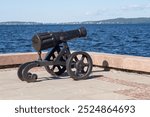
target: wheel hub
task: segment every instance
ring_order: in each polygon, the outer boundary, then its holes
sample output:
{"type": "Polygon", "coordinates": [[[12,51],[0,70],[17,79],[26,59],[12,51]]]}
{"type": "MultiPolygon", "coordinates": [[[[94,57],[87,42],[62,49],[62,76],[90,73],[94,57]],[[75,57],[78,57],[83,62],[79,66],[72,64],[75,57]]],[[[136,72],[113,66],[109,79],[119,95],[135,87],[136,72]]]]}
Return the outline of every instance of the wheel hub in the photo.
{"type": "Polygon", "coordinates": [[[83,61],[78,61],[76,64],[76,66],[77,70],[81,71],[84,67],[83,66],[83,61]]]}

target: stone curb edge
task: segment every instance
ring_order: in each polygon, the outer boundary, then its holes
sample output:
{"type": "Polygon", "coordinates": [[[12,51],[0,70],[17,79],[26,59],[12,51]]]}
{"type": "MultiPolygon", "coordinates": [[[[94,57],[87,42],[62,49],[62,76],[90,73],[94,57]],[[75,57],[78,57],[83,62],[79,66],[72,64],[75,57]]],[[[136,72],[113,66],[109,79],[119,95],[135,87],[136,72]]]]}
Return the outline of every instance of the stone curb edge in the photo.
{"type": "MultiPolygon", "coordinates": [[[[150,73],[150,58],[148,57],[131,56],[127,55],[108,54],[104,53],[90,52],[87,52],[91,55],[93,62],[94,65],[107,68],[113,68],[123,70],[129,70],[133,71],[142,72],[150,73]]],[[[30,53],[24,53],[6,54],[0,54],[0,68],[4,68],[10,66],[8,67],[17,66],[23,63],[31,61],[37,60],[38,57],[36,52],[32,52],[30,53]]],[[[43,52],[42,57],[43,59],[46,53],[44,52],[43,52]]]]}

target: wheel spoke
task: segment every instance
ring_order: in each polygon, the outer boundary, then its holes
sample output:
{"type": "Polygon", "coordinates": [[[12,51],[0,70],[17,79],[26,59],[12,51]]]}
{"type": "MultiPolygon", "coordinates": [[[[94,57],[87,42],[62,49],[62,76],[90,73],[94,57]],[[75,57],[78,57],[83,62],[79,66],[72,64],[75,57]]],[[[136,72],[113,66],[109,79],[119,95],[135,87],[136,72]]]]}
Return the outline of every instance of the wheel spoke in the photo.
{"type": "Polygon", "coordinates": [[[52,56],[53,60],[55,57],[54,53],[52,56]]]}
{"type": "Polygon", "coordinates": [[[56,65],[55,65],[50,69],[53,70],[53,72],[56,67],[56,65]]]}
{"type": "Polygon", "coordinates": [[[79,72],[76,68],[75,75],[78,76],[79,74],[79,72]]]}
{"type": "Polygon", "coordinates": [[[61,67],[59,66],[57,66],[58,70],[61,71],[61,67]]]}
{"type": "Polygon", "coordinates": [[[75,68],[76,67],[76,63],[74,62],[71,63],[71,68],[75,68]]]}
{"type": "Polygon", "coordinates": [[[89,66],[89,63],[83,63],[84,68],[85,66],[89,66]]]}
{"type": "Polygon", "coordinates": [[[78,57],[76,55],[74,58],[76,62],[79,61],[78,57]]]}
{"type": "Polygon", "coordinates": [[[85,58],[85,56],[83,54],[80,60],[81,61],[83,62],[85,58]]]}

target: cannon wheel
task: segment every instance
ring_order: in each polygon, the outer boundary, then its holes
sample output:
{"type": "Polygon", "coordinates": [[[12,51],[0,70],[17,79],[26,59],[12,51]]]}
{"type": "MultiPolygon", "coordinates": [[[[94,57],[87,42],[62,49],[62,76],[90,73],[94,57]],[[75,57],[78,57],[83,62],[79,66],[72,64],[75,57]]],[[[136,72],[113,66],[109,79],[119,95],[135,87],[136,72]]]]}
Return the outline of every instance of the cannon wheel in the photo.
{"type": "MultiPolygon", "coordinates": [[[[52,75],[55,75],[53,76],[57,75],[58,76],[62,74],[66,71],[66,66],[58,65],[52,65],[48,66],[45,66],[46,71],[52,75]]],[[[46,60],[50,61],[54,61],[54,60],[57,56],[57,55],[59,52],[60,51],[56,49],[54,52],[49,54],[49,52],[46,56],[50,56],[48,58],[47,60],[47,57],[46,58],[46,60]]],[[[63,55],[60,59],[60,61],[66,61],[67,58],[64,56],[63,55]]]]}
{"type": "Polygon", "coordinates": [[[93,66],[92,60],[88,53],[84,52],[76,52],[72,53],[70,57],[68,59],[66,65],[68,75],[70,75],[70,77],[71,77],[75,80],[79,80],[88,78],[88,77],[90,74],[92,70],[92,66],[93,66]]]}
{"type": "Polygon", "coordinates": [[[58,65],[54,65],[52,66],[45,66],[46,71],[52,75],[58,75],[58,76],[64,73],[66,69],[66,68],[67,67],[58,65]]]}
{"type": "Polygon", "coordinates": [[[23,71],[25,67],[31,63],[33,62],[28,62],[26,63],[25,63],[19,66],[19,68],[17,72],[18,77],[21,81],[25,81],[25,79],[23,77],[23,71]]]}

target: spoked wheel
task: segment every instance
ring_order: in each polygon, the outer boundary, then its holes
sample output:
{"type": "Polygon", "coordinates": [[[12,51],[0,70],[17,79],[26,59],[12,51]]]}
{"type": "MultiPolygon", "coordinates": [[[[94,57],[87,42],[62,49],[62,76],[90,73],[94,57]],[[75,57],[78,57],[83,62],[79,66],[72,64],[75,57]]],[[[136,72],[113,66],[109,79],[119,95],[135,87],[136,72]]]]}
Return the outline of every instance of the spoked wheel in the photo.
{"type": "Polygon", "coordinates": [[[74,52],[74,54],[73,52],[69,58],[68,58],[66,66],[68,75],[70,75],[70,77],[71,77],[75,80],[79,80],[88,78],[88,77],[90,74],[92,70],[93,65],[92,60],[88,53],[84,52],[74,52]]]}
{"type": "Polygon", "coordinates": [[[45,66],[46,71],[52,75],[58,75],[58,76],[64,73],[66,69],[66,68],[67,67],[58,65],[54,65],[52,66],[45,66]]]}
{"type": "MultiPolygon", "coordinates": [[[[62,74],[66,71],[66,66],[60,65],[48,65],[50,66],[45,66],[46,71],[52,75],[57,75],[58,76],[62,74]]],[[[52,52],[47,54],[45,60],[50,61],[54,61],[58,55],[60,51],[60,47],[58,46],[57,48],[52,51],[52,52]]],[[[61,56],[60,61],[65,62],[67,60],[67,56],[65,54],[61,56]]]]}
{"type": "Polygon", "coordinates": [[[25,63],[19,66],[19,68],[17,72],[18,77],[21,81],[25,81],[25,78],[24,80],[22,73],[23,75],[23,71],[25,67],[31,63],[32,62],[29,62],[25,63]]]}

